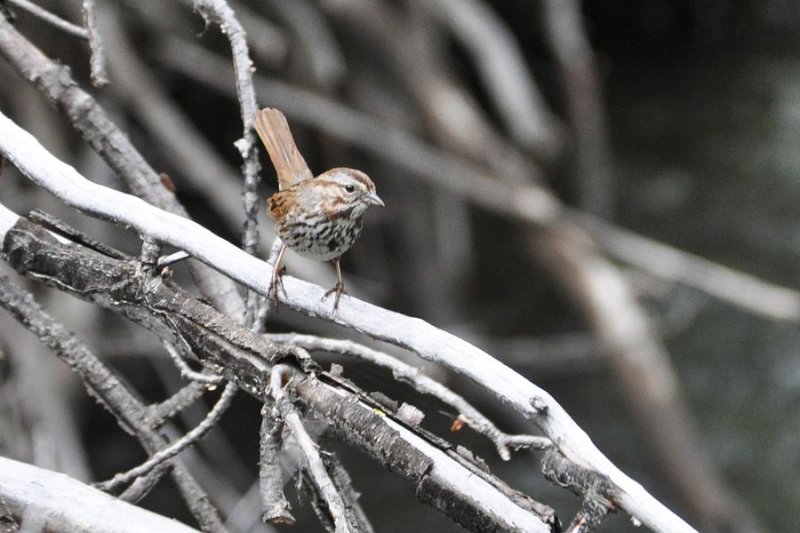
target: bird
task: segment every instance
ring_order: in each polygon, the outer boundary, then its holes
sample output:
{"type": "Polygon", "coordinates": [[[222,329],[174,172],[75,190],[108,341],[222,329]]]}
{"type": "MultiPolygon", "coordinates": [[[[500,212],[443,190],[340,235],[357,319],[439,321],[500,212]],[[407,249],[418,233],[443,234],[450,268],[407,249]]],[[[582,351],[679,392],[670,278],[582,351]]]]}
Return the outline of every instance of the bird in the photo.
{"type": "Polygon", "coordinates": [[[284,114],[276,108],[262,108],[254,116],[254,126],[266,149],[277,174],[279,190],[267,199],[267,209],[282,244],[273,268],[268,294],[276,300],[278,291],[285,292],[281,278],[282,272],[281,264],[287,248],[304,257],[321,262],[332,261],[336,267],[337,283],[323,295],[323,299],[334,293],[334,312],[338,307],[340,297],[345,291],[340,264],[340,257],[352,247],[362,231],[364,214],[370,206],[384,206],[370,177],[360,170],[342,167],[332,168],[315,177],[306,163],[295,142],[284,114]]]}

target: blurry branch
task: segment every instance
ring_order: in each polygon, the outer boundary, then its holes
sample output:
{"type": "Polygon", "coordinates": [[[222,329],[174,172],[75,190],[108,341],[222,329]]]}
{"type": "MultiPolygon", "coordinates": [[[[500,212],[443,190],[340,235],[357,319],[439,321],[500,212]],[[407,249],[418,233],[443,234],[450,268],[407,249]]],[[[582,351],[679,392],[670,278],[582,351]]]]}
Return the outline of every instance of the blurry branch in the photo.
{"type": "Polygon", "coordinates": [[[284,22],[296,38],[296,44],[292,47],[291,54],[302,74],[303,81],[310,81],[310,85],[327,91],[333,90],[347,73],[346,63],[329,23],[308,0],[295,0],[288,2],[281,0],[271,0],[267,2],[277,18],[284,22]]]}
{"type": "Polygon", "coordinates": [[[111,533],[151,533],[156,531],[160,533],[189,533],[198,531],[177,521],[127,503],[81,483],[60,473],[42,469],[31,465],[0,457],[0,491],[1,509],[20,525],[19,531],[101,531],[111,533]],[[34,529],[34,524],[42,529],[34,529]]]}
{"type": "Polygon", "coordinates": [[[458,415],[453,424],[464,423],[474,430],[492,440],[501,458],[506,461],[510,459],[509,448],[520,449],[528,448],[541,449],[551,446],[550,440],[530,435],[510,435],[501,431],[486,417],[462,397],[438,382],[428,377],[419,369],[405,363],[387,354],[349,340],[342,340],[290,333],[291,334],[269,334],[265,337],[274,341],[299,346],[310,351],[322,351],[339,354],[369,362],[377,366],[391,370],[395,379],[409,384],[420,393],[431,395],[458,411],[458,415]]]}
{"type": "Polygon", "coordinates": [[[614,200],[609,165],[608,145],[604,111],[600,100],[601,90],[591,50],[582,21],[581,2],[577,0],[546,0],[540,4],[544,17],[545,33],[550,43],[550,48],[560,72],[562,86],[566,101],[569,125],[573,132],[574,176],[578,183],[579,205],[589,212],[608,218],[612,213],[614,200]]]}
{"type": "Polygon", "coordinates": [[[64,473],[77,480],[84,481],[91,479],[90,458],[80,432],[81,423],[79,414],[75,408],[74,393],[78,381],[65,376],[65,369],[33,335],[20,335],[18,326],[4,317],[0,321],[0,336],[8,341],[8,345],[4,346],[0,364],[7,369],[7,376],[0,378],[7,383],[7,392],[13,396],[5,398],[4,409],[17,404],[22,410],[25,430],[15,433],[13,426],[0,429],[4,455],[29,462],[39,467],[64,473]],[[13,453],[15,446],[19,453],[13,453]]]}
{"type": "Polygon", "coordinates": [[[581,225],[593,236],[600,246],[608,250],[610,254],[622,261],[670,282],[680,282],[750,312],[770,319],[794,322],[800,321],[800,292],[789,288],[765,281],[757,277],[719,264],[704,258],[618,227],[591,215],[576,215],[581,221],[581,225]]]}
{"type": "MultiPolygon", "coordinates": [[[[594,445],[589,438],[550,395],[478,348],[423,321],[370,305],[354,298],[343,298],[336,313],[322,298],[325,289],[287,276],[283,279],[286,292],[278,295],[280,303],[294,310],[340,324],[378,339],[397,345],[470,378],[540,427],[548,437],[570,461],[603,474],[614,484],[616,500],[623,509],[651,528],[667,531],[694,531],[689,526],[609,461],[594,445]]],[[[204,228],[184,218],[160,210],[139,199],[87,181],[72,168],[52,156],[30,135],[0,113],[0,151],[30,180],[53,193],[68,205],[99,218],[130,226],[141,234],[187,251],[196,258],[223,271],[232,278],[265,296],[269,265],[243,252],[204,228]]],[[[6,234],[18,219],[6,210],[0,210],[0,234],[6,234]]],[[[239,329],[235,337],[226,337],[227,342],[239,343],[252,337],[252,333],[239,329]]],[[[177,325],[188,328],[186,334],[193,333],[193,322],[185,323],[186,317],[177,316],[177,325]]],[[[72,273],[101,277],[109,275],[102,271],[72,273]]],[[[103,305],[109,303],[89,292],[86,296],[103,305]]],[[[173,314],[183,310],[168,306],[159,310],[173,314]]],[[[124,313],[125,306],[115,300],[113,308],[124,313]]],[[[334,406],[327,406],[324,412],[333,415],[334,406]]],[[[236,375],[242,371],[240,364],[233,367],[236,375]]],[[[5,246],[10,246],[12,240],[6,237],[5,246]]],[[[213,312],[209,309],[202,314],[209,315],[213,312]]]]}
{"type": "MultiPolygon", "coordinates": [[[[579,373],[593,370],[607,364],[607,355],[601,342],[587,331],[536,336],[512,336],[506,337],[482,335],[476,335],[473,340],[488,351],[503,354],[503,359],[510,367],[531,369],[537,376],[567,372],[579,373]]],[[[452,331],[468,339],[475,334],[466,330],[465,326],[460,326],[452,331]]]]}
{"type": "MultiPolygon", "coordinates": [[[[304,89],[262,76],[256,75],[255,86],[262,99],[281,109],[289,116],[344,141],[365,149],[438,186],[467,198],[485,209],[520,218],[528,222],[543,224],[555,217],[560,207],[557,200],[548,192],[536,185],[515,188],[498,186],[494,177],[475,164],[436,149],[403,129],[379,122],[364,114],[304,89]]],[[[225,94],[231,95],[231,88],[220,80],[220,73],[229,72],[231,68],[221,58],[194,45],[176,39],[167,39],[161,52],[162,59],[170,68],[225,94]]]]}
{"type": "MultiPolygon", "coordinates": [[[[437,149],[397,126],[380,123],[362,113],[303,89],[266,77],[256,76],[255,83],[259,94],[293,118],[366,150],[433,184],[465,197],[482,208],[523,222],[546,227],[564,221],[576,224],[585,230],[614,257],[661,277],[698,289],[753,313],[774,319],[800,322],[800,295],[797,291],[776,285],[618,227],[599,218],[563,206],[553,195],[538,185],[507,185],[501,177],[493,176],[477,165],[437,149]]],[[[168,40],[160,56],[169,67],[226,94],[231,95],[230,87],[220,81],[218,73],[230,68],[224,61],[199,47],[176,40],[168,40]]]]}
{"type": "MultiPolygon", "coordinates": [[[[148,423],[148,410],[84,344],[57,322],[38,305],[31,295],[5,277],[0,277],[0,305],[33,333],[75,372],[79,374],[88,391],[104,405],[117,419],[121,427],[136,436],[148,453],[155,453],[164,446],[164,439],[148,423]]],[[[207,496],[189,472],[180,462],[173,461],[172,475],[187,504],[205,531],[223,531],[222,524],[216,509],[210,504],[207,496]]]]}
{"type": "MultiPolygon", "coordinates": [[[[39,90],[66,115],[74,127],[97,153],[103,158],[133,192],[151,204],[184,217],[188,217],[186,210],[163,184],[161,179],[129,141],[128,137],[112,122],[106,113],[89,94],[80,88],[72,78],[68,68],[49,59],[2,17],[0,17],[0,55],[25,79],[39,90]]],[[[244,306],[234,284],[205,266],[192,263],[190,269],[203,294],[230,317],[244,316],[244,306]]]]}
{"type": "MultiPolygon", "coordinates": [[[[420,110],[429,129],[433,130],[442,146],[465,155],[464,159],[485,162],[495,172],[521,182],[541,174],[535,163],[503,138],[489,122],[484,111],[473,96],[454,75],[443,37],[436,29],[435,22],[423,5],[409,2],[409,15],[390,8],[388,2],[382,1],[368,4],[334,3],[325,4],[338,18],[341,24],[358,33],[398,71],[397,76],[420,110]]],[[[380,106],[376,113],[378,117],[386,111],[380,106]]],[[[397,91],[391,88],[381,87],[379,91],[397,91]]]]}
{"type": "Polygon", "coordinates": [[[237,15],[247,35],[247,41],[254,54],[263,62],[272,66],[276,66],[284,62],[289,53],[289,40],[286,36],[284,30],[274,25],[271,21],[250,9],[248,5],[242,2],[235,2],[231,1],[230,4],[237,15]]]}
{"type": "MultiPolygon", "coordinates": [[[[637,302],[629,285],[616,267],[594,249],[592,242],[583,232],[554,228],[531,237],[533,248],[559,279],[564,290],[585,313],[590,326],[607,351],[609,363],[621,385],[630,408],[665,467],[670,480],[679,490],[701,523],[707,528],[722,527],[723,517],[748,513],[722,480],[707,453],[680,391],[676,374],[670,363],[669,355],[653,330],[649,318],[637,302]]],[[[759,529],[741,528],[736,531],[755,531],[759,529]]]]}
{"type": "Polygon", "coordinates": [[[9,3],[27,11],[36,17],[39,18],[62,31],[78,37],[84,40],[89,40],[89,34],[86,28],[73,24],[44,9],[28,0],[8,0],[9,3]]]}
{"type": "Polygon", "coordinates": [[[559,149],[558,119],[550,112],[537,88],[518,43],[509,29],[484,2],[476,0],[425,0],[426,7],[435,13],[440,24],[447,26],[473,59],[478,73],[487,89],[492,102],[509,130],[513,141],[549,160],[559,149]]]}

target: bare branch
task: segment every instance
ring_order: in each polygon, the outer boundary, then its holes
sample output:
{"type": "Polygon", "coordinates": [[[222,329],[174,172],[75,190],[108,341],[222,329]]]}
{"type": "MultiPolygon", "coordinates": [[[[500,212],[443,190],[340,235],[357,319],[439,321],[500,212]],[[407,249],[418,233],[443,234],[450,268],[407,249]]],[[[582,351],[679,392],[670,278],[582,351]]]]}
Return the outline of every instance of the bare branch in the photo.
{"type": "Polygon", "coordinates": [[[555,450],[548,450],[542,461],[542,470],[545,477],[560,486],[567,488],[584,499],[581,510],[566,529],[567,533],[589,533],[599,526],[608,513],[616,510],[612,485],[607,478],[596,473],[569,462],[555,450]]]}
{"type": "Polygon", "coordinates": [[[326,465],[326,469],[330,472],[331,478],[345,502],[345,509],[348,517],[348,521],[353,524],[354,530],[360,533],[373,533],[373,527],[360,504],[358,501],[360,494],[355,489],[349,474],[333,452],[328,452],[323,457],[323,461],[326,465]]]}
{"type": "MultiPolygon", "coordinates": [[[[373,306],[353,298],[344,298],[335,312],[323,300],[324,289],[290,277],[284,277],[285,294],[278,294],[279,301],[291,309],[340,324],[407,349],[426,359],[443,365],[475,381],[539,426],[566,457],[579,464],[602,473],[614,483],[620,506],[646,525],[668,531],[694,531],[689,526],[609,461],[594,445],[586,434],[548,393],[474,346],[423,321],[373,306]]],[[[271,266],[243,252],[204,228],[184,218],[158,210],[141,200],[87,181],[71,167],[54,158],[29,134],[0,113],[0,151],[27,177],[79,210],[107,220],[128,224],[141,234],[183,249],[204,262],[226,272],[231,277],[266,296],[267,288],[265,283],[271,266]]],[[[0,232],[15,222],[12,214],[0,211],[0,232]]]]}
{"type": "Polygon", "coordinates": [[[193,371],[184,360],[182,356],[172,343],[164,341],[162,344],[179,370],[182,377],[207,385],[215,385],[221,382],[222,380],[221,376],[193,371]]]}
{"type": "Polygon", "coordinates": [[[34,521],[28,522],[27,517],[36,517],[36,524],[49,531],[102,531],[110,533],[151,533],[155,531],[166,533],[189,533],[198,531],[175,520],[129,504],[61,474],[9,459],[0,456],[0,498],[3,503],[2,509],[21,521],[26,516],[21,531],[30,531],[34,521]]]}
{"type": "MultiPolygon", "coordinates": [[[[73,125],[98,154],[114,169],[134,194],[161,208],[184,217],[189,216],[184,208],[163,184],[160,177],[133,146],[126,135],[113,123],[106,113],[89,94],[80,88],[72,78],[67,68],[51,60],[22,35],[4,18],[0,16],[0,56],[4,57],[22,77],[34,85],[69,118],[73,125]]],[[[244,307],[233,282],[202,265],[191,264],[190,268],[203,294],[229,315],[235,317],[244,315],[244,307]]]]}
{"type": "MultiPolygon", "coordinates": [[[[4,252],[10,264],[20,272],[130,318],[164,338],[184,337],[191,340],[192,352],[201,357],[204,364],[234,380],[244,390],[260,399],[265,389],[264,376],[269,374],[270,364],[264,359],[284,360],[296,351],[267,341],[194,299],[167,281],[147,275],[132,262],[114,259],[72,244],[61,244],[45,231],[19,218],[3,239],[4,252]],[[142,307],[145,289],[149,295],[150,305],[142,307]]],[[[415,482],[420,499],[454,518],[474,520],[478,530],[509,529],[513,523],[523,531],[548,532],[555,518],[552,510],[511,489],[458,454],[442,451],[452,448],[448,443],[429,440],[390,420],[391,413],[376,414],[376,403],[365,395],[357,396],[346,388],[323,386],[314,378],[298,377],[295,386],[301,401],[311,413],[319,414],[340,437],[374,457],[388,468],[415,482]]],[[[0,207],[0,230],[10,218],[6,209],[0,207]]],[[[234,247],[244,257],[251,257],[234,247]]]]}
{"type": "Polygon", "coordinates": [[[283,483],[281,467],[278,461],[278,455],[280,448],[282,426],[271,413],[272,409],[266,405],[262,409],[262,421],[260,433],[260,456],[259,481],[260,493],[263,506],[262,521],[269,523],[294,524],[295,520],[290,511],[290,506],[283,492],[283,483]]]}
{"type": "Polygon", "coordinates": [[[524,448],[543,449],[553,445],[548,439],[531,435],[510,435],[503,432],[462,397],[438,382],[428,377],[417,368],[411,366],[385,353],[351,341],[325,338],[310,335],[292,334],[270,334],[265,337],[274,341],[298,346],[311,351],[326,351],[360,359],[391,370],[395,379],[408,383],[421,393],[432,395],[459,412],[457,419],[488,438],[494,443],[501,458],[506,461],[510,459],[509,447],[517,449],[524,448]]]}
{"type": "Polygon", "coordinates": [[[89,40],[89,33],[86,28],[74,24],[61,18],[54,14],[27,0],[9,0],[9,3],[27,11],[33,15],[43,20],[56,28],[69,34],[80,38],[84,40],[89,40]]]}
{"type": "MultiPolygon", "coordinates": [[[[0,277],[0,304],[19,321],[33,332],[80,376],[90,393],[112,412],[125,430],[134,433],[147,451],[153,453],[164,446],[163,438],[146,424],[147,410],[88,348],[56,322],[34,301],[30,295],[4,277],[0,277]]],[[[207,496],[188,471],[180,462],[173,462],[173,477],[192,511],[203,528],[212,531],[223,531],[222,523],[216,510],[210,503],[207,496]]]]}
{"type": "Polygon", "coordinates": [[[284,365],[276,365],[272,371],[270,382],[270,394],[274,402],[277,416],[297,442],[304,458],[309,475],[321,497],[327,506],[327,511],[335,526],[336,533],[347,533],[354,531],[348,521],[343,498],[331,480],[323,462],[316,444],[307,433],[298,414],[289,397],[294,372],[292,368],[284,365]]]}
{"type": "Polygon", "coordinates": [[[233,382],[227,384],[219,399],[204,421],[177,440],[153,455],[144,463],[126,472],[117,474],[111,480],[97,484],[103,491],[111,491],[124,484],[128,483],[135,478],[145,475],[155,467],[176,456],[187,447],[192,445],[217,424],[222,415],[228,407],[238,389],[233,382]]]}
{"type": "Polygon", "coordinates": [[[579,205],[593,214],[609,217],[613,209],[613,190],[609,165],[608,145],[604,111],[600,100],[601,88],[594,65],[591,48],[584,30],[580,2],[575,0],[546,0],[540,4],[544,15],[545,32],[560,72],[563,91],[566,97],[570,126],[574,134],[574,172],[579,191],[579,205]]]}
{"type": "Polygon", "coordinates": [[[479,74],[487,88],[493,103],[516,141],[527,148],[551,158],[558,149],[559,121],[549,110],[532,77],[519,45],[507,27],[485,2],[478,0],[426,0],[426,6],[437,14],[441,24],[448,26],[459,41],[473,57],[479,74]]]}
{"type": "MultiPolygon", "coordinates": [[[[242,247],[249,254],[255,253],[259,243],[259,233],[257,217],[261,203],[258,191],[260,165],[257,151],[258,143],[253,127],[253,119],[257,110],[256,97],[252,78],[254,70],[246,40],[246,34],[234,12],[225,0],[182,0],[185,4],[191,3],[207,22],[216,22],[229,41],[231,46],[236,88],[244,131],[241,139],[235,143],[243,159],[244,191],[244,207],[245,219],[242,237],[242,247]]],[[[246,301],[246,324],[255,324],[259,300],[257,294],[249,290],[246,301]]]]}
{"type": "Polygon", "coordinates": [[[208,384],[200,382],[200,383],[193,381],[179,390],[167,399],[157,404],[149,406],[148,423],[151,427],[156,428],[162,425],[168,420],[203,396],[204,393],[210,388],[208,384]]]}
{"type": "Polygon", "coordinates": [[[87,31],[89,44],[91,50],[90,67],[91,80],[93,85],[97,87],[105,86],[108,82],[108,77],[105,66],[105,58],[102,38],[98,29],[96,21],[96,10],[94,0],[83,0],[82,7],[82,14],[85,26],[87,31]]]}

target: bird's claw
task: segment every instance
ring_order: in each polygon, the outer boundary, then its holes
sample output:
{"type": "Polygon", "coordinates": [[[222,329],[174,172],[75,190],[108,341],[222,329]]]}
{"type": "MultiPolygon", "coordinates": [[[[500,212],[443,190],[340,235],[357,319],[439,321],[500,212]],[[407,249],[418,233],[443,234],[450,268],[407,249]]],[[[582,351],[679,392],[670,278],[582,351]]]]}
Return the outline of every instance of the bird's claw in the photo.
{"type": "Polygon", "coordinates": [[[282,281],[282,277],[285,271],[285,267],[283,267],[274,271],[267,291],[268,296],[277,306],[278,300],[278,294],[279,290],[286,298],[286,292],[282,281]]]}
{"type": "Polygon", "coordinates": [[[337,310],[340,297],[343,294],[347,294],[343,283],[337,282],[332,288],[325,292],[322,298],[323,300],[327,298],[331,293],[335,293],[334,299],[333,311],[337,310]]]}

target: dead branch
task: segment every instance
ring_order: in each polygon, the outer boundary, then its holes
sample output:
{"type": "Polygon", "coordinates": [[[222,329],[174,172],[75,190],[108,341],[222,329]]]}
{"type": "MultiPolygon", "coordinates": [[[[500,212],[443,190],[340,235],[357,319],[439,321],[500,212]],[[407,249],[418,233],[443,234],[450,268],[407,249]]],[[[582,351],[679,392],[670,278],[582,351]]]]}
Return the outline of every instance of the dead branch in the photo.
{"type": "MultiPolygon", "coordinates": [[[[208,306],[193,299],[168,281],[144,272],[135,262],[114,259],[74,245],[60,243],[45,231],[20,218],[13,226],[4,231],[3,255],[19,272],[121,314],[174,343],[179,339],[188,343],[201,362],[236,382],[239,387],[259,398],[266,388],[271,366],[269,360],[284,359],[293,353],[292,348],[272,343],[243,328],[208,306]]],[[[298,371],[293,385],[299,399],[312,414],[322,418],[339,437],[379,460],[390,468],[425,488],[420,494],[422,501],[431,502],[430,494],[437,493],[435,507],[461,521],[465,503],[479,520],[473,525],[478,532],[487,527],[509,528],[511,524],[527,524],[521,528],[526,531],[549,531],[553,515],[546,507],[508,489],[500,490],[505,485],[487,474],[468,469],[464,462],[385,416],[376,415],[373,404],[364,404],[367,398],[312,376],[305,376],[298,371]],[[452,498],[466,499],[457,505],[452,498]]],[[[234,247],[244,258],[250,256],[234,247]]]]}
{"type": "Polygon", "coordinates": [[[2,502],[3,519],[15,518],[20,527],[20,531],[27,531],[36,527],[53,531],[102,531],[110,533],[134,532],[149,533],[155,531],[167,533],[189,533],[198,531],[179,522],[124,502],[81,483],[65,475],[9,459],[0,456],[0,498],[2,502]]]}
{"type": "MultiPolygon", "coordinates": [[[[33,300],[32,296],[4,277],[0,277],[0,304],[18,320],[33,332],[80,376],[91,394],[97,398],[117,417],[121,427],[135,435],[149,453],[154,453],[164,445],[164,439],[147,424],[147,409],[89,349],[57,323],[33,300]]],[[[219,516],[204,492],[186,468],[178,461],[172,463],[172,476],[201,526],[207,531],[224,531],[219,516]]]]}
{"type": "MultiPolygon", "coordinates": [[[[4,18],[0,16],[0,54],[25,79],[35,86],[69,118],[73,126],[81,133],[88,144],[116,171],[133,193],[150,203],[182,216],[188,216],[183,206],[179,204],[173,193],[163,185],[161,177],[151,167],[92,97],[78,86],[71,76],[68,68],[51,60],[24,37],[4,18]]],[[[234,285],[227,279],[200,265],[192,264],[193,273],[200,288],[207,297],[230,316],[244,316],[244,307],[234,285]]]]}
{"type": "MultiPolygon", "coordinates": [[[[473,380],[538,425],[570,460],[608,476],[615,485],[620,506],[648,526],[674,531],[692,531],[690,527],[616,467],[596,448],[588,437],[549,394],[477,348],[422,321],[370,305],[352,298],[344,298],[335,314],[323,301],[323,289],[290,277],[284,277],[285,294],[278,294],[279,301],[291,309],[340,324],[407,349],[426,359],[439,363],[473,380]]],[[[29,179],[53,192],[66,203],[100,218],[128,224],[142,234],[185,250],[197,258],[224,271],[231,277],[266,296],[266,280],[271,267],[218,238],[214,234],[184,218],[161,211],[136,198],[88,182],[72,168],[53,157],[33,138],[0,114],[0,150],[29,179]]],[[[0,232],[8,232],[17,219],[7,211],[0,211],[0,232]]],[[[257,383],[245,382],[228,372],[228,376],[250,391],[257,383]]],[[[182,329],[190,326],[179,313],[176,325],[182,329]]],[[[95,298],[98,305],[109,304],[102,298],[95,298]]],[[[165,325],[151,324],[162,332],[165,325]]],[[[191,327],[182,334],[192,335],[191,327]]],[[[102,272],[95,272],[96,277],[103,278],[102,272]]],[[[156,314],[156,321],[161,323],[162,317],[156,314]]],[[[167,310],[159,308],[158,314],[167,310]]]]}

